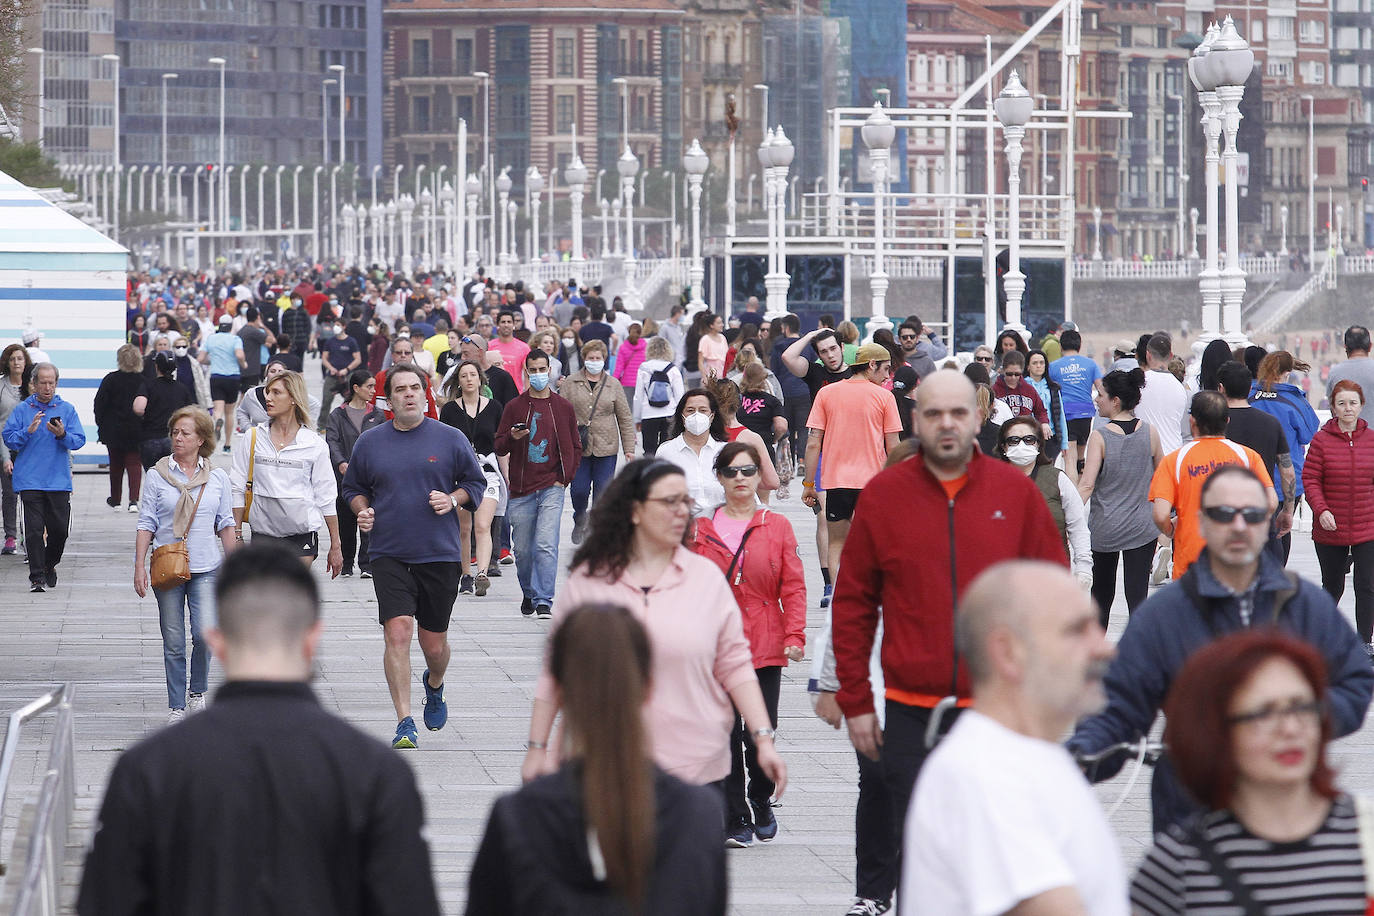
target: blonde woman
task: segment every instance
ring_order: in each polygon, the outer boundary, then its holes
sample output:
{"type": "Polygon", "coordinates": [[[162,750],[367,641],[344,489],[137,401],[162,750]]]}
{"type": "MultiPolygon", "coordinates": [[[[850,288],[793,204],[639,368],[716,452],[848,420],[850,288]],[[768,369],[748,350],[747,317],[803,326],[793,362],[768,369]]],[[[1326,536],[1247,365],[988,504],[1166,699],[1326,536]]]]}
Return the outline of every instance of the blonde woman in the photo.
{"type": "Polygon", "coordinates": [[[264,397],[268,420],[239,434],[233,450],[232,481],[236,539],[241,541],[244,521],[251,527],[254,541],[277,545],[299,557],[309,566],[319,553],[319,528],[327,526],[331,538],[326,567],[333,578],[342,570],[342,552],[336,510],[337,487],[326,440],[311,429],[305,381],[300,373],[284,370],[265,385],[264,397]],[[251,505],[248,505],[250,464],[252,476],[251,505]]]}

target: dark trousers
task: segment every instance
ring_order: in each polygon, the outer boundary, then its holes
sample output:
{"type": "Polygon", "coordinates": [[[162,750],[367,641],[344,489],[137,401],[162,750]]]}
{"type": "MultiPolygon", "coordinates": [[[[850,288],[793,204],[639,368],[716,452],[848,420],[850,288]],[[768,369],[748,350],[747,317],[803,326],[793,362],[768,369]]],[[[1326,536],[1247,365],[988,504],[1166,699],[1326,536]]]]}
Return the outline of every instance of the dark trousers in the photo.
{"type": "Polygon", "coordinates": [[[855,851],[856,857],[855,896],[876,900],[890,900],[897,884],[900,847],[898,843],[899,825],[893,822],[893,810],[881,760],[873,761],[856,752],[858,763],[858,798],[855,814],[855,851]]]}
{"type": "Polygon", "coordinates": [[[140,443],[140,458],[144,471],[151,469],[161,458],[171,455],[171,441],[169,437],[158,438],[145,440],[140,443]]]}
{"type": "Polygon", "coordinates": [[[1355,595],[1356,627],[1362,643],[1369,644],[1374,630],[1374,540],[1353,545],[1328,545],[1313,542],[1320,568],[1323,587],[1338,603],[1344,593],[1347,563],[1353,556],[1353,583],[1355,595]]]}
{"type": "Polygon", "coordinates": [[[643,443],[643,452],[646,457],[654,456],[661,445],[667,441],[672,418],[670,417],[646,418],[641,421],[641,435],[643,443]]]}
{"type": "MultiPolygon", "coordinates": [[[[881,755],[883,779],[886,785],[898,860],[897,873],[900,874],[900,855],[907,812],[917,777],[930,751],[925,744],[925,731],[933,713],[932,709],[887,700],[885,704],[886,714],[881,755]]],[[[947,733],[957,718],[959,710],[952,709],[944,712],[939,730],[941,736],[947,733]]],[[[918,894],[918,889],[910,889],[907,893],[918,894]]]]}
{"type": "Polygon", "coordinates": [[[349,571],[353,570],[355,553],[359,570],[370,570],[369,550],[370,532],[358,532],[357,517],[346,500],[340,497],[336,501],[340,543],[343,556],[343,570],[349,571]]]}
{"type": "Polygon", "coordinates": [[[783,414],[788,424],[787,436],[795,462],[804,460],[807,438],[806,422],[809,416],[811,405],[810,395],[799,395],[785,397],[783,414]]]}
{"type": "Polygon", "coordinates": [[[110,499],[118,503],[121,497],[124,477],[127,471],[129,481],[129,503],[139,502],[143,469],[139,451],[122,449],[106,446],[109,459],[110,499]]]}
{"type": "Polygon", "coordinates": [[[30,581],[36,581],[55,568],[61,560],[70,530],[70,503],[71,493],[67,491],[26,490],[19,493],[24,510],[25,544],[28,560],[30,581]]]}
{"type": "Polygon", "coordinates": [[[5,538],[18,538],[18,519],[17,514],[18,500],[17,495],[13,488],[13,475],[0,469],[0,513],[3,519],[3,530],[5,538]]]}
{"type": "Polygon", "coordinates": [[[1118,552],[1103,552],[1093,551],[1093,582],[1091,593],[1099,608],[1099,619],[1104,630],[1107,626],[1116,590],[1116,576],[1119,556],[1123,558],[1123,586],[1129,614],[1148,597],[1149,580],[1156,543],[1152,540],[1147,543],[1132,549],[1118,552]]]}
{"type": "Polygon", "coordinates": [[[599,457],[588,456],[584,454],[579,463],[570,487],[574,521],[580,521],[585,518],[589,502],[594,503],[609,485],[615,474],[618,455],[599,457]]]}
{"type": "MultiPolygon", "coordinates": [[[[761,807],[767,807],[776,786],[758,766],[756,744],[737,712],[731,736],[731,772],[724,782],[729,822],[734,823],[740,820],[751,821],[748,800],[761,807]],[[748,786],[746,791],[746,769],[748,774],[748,786]]],[[[780,688],[781,666],[767,666],[755,670],[772,726],[776,728],[780,688]]]]}

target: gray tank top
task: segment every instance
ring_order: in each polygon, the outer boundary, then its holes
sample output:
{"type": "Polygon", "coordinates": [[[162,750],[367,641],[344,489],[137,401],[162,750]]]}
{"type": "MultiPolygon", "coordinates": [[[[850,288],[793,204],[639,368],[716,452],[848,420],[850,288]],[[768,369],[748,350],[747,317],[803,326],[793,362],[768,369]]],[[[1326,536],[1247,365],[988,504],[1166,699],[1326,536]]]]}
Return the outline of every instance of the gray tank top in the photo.
{"type": "Polygon", "coordinates": [[[1124,435],[1104,428],[1099,432],[1104,442],[1104,458],[1090,502],[1089,521],[1092,551],[1103,553],[1121,551],[1142,546],[1158,536],[1148,500],[1148,491],[1153,473],[1149,425],[1142,420],[1132,433],[1124,435]]]}

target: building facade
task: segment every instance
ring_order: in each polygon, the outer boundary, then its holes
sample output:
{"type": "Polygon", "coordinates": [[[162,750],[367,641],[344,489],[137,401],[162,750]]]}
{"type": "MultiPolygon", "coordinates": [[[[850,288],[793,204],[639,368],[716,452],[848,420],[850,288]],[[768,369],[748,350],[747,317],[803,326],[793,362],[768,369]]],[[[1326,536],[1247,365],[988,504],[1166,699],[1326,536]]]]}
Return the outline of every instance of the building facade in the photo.
{"type": "Polygon", "coordinates": [[[41,4],[37,13],[26,21],[28,47],[43,48],[43,54],[26,53],[27,85],[33,87],[32,100],[20,113],[22,140],[38,141],[41,121],[44,152],[63,165],[104,165],[114,163],[114,106],[115,64],[102,57],[115,51],[115,0],[54,0],[41,4]]]}

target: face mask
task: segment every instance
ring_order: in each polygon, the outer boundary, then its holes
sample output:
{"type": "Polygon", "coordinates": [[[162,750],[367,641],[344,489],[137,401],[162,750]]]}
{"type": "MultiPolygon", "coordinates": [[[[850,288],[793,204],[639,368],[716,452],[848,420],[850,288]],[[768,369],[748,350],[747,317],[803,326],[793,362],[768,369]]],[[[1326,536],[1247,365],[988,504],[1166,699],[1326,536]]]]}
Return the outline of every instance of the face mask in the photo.
{"type": "Polygon", "coordinates": [[[1006,451],[1006,456],[1010,462],[1019,466],[1025,466],[1034,462],[1040,453],[1038,448],[1032,445],[1022,443],[1010,447],[1006,451]]]}
{"type": "Polygon", "coordinates": [[[604,368],[605,364],[604,360],[589,360],[586,361],[585,366],[586,370],[592,374],[599,374],[604,368]]]}
{"type": "Polygon", "coordinates": [[[570,348],[575,345],[575,338],[569,337],[567,338],[563,338],[562,341],[563,346],[570,348]]]}
{"type": "Polygon", "coordinates": [[[183,357],[187,355],[189,351],[189,347],[178,347],[174,349],[174,353],[179,357],[183,357]]]}
{"type": "Polygon", "coordinates": [[[684,424],[686,431],[693,435],[701,435],[706,433],[710,429],[711,423],[711,416],[707,414],[695,413],[684,417],[684,424]]]}
{"type": "Polygon", "coordinates": [[[537,391],[542,391],[549,387],[550,379],[549,373],[545,372],[539,373],[531,373],[529,376],[529,385],[537,391]]]}
{"type": "Polygon", "coordinates": [[[329,337],[334,335],[335,331],[334,327],[330,325],[325,325],[320,328],[321,336],[329,337]]]}
{"type": "Polygon", "coordinates": [[[410,339],[411,335],[409,331],[399,332],[398,337],[401,339],[410,339]]]}

